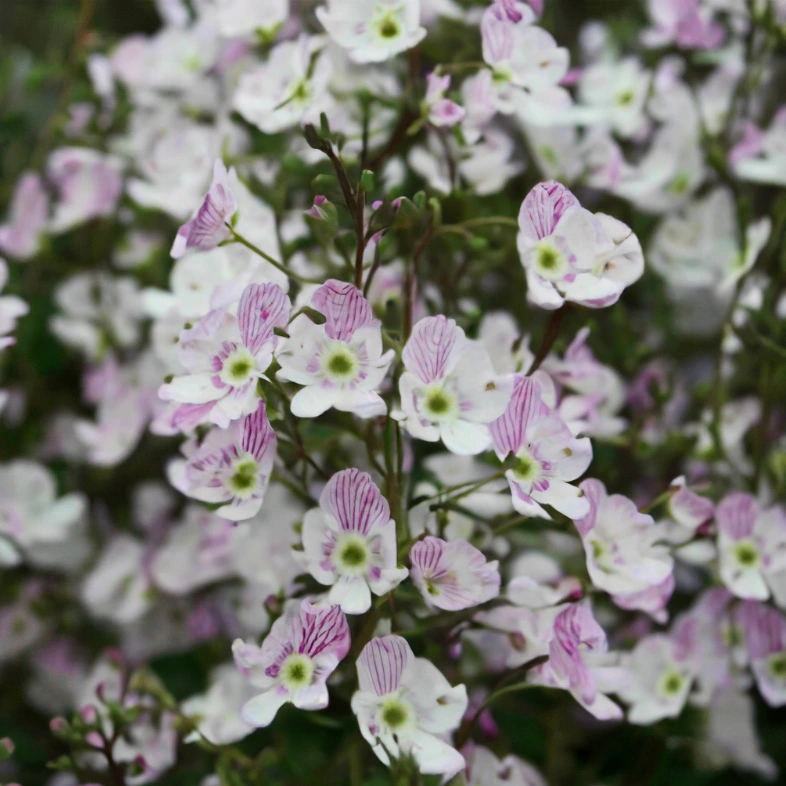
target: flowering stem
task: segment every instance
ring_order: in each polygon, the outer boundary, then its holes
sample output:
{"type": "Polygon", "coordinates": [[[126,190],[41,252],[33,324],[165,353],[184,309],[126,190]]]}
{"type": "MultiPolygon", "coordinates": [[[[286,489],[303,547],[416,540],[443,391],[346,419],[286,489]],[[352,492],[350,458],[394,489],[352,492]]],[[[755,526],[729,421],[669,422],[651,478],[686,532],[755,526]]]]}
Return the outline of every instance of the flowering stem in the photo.
{"type": "Polygon", "coordinates": [[[243,245],[256,254],[261,257],[290,278],[301,283],[310,283],[319,284],[324,283],[320,280],[305,278],[287,269],[283,264],[279,262],[238,233],[231,227],[227,224],[226,226],[232,234],[233,240],[243,245]]]}
{"type": "Polygon", "coordinates": [[[545,335],[533,362],[527,372],[527,376],[531,376],[540,366],[547,356],[553,345],[559,333],[561,324],[567,310],[567,305],[564,305],[552,313],[545,335]]]}

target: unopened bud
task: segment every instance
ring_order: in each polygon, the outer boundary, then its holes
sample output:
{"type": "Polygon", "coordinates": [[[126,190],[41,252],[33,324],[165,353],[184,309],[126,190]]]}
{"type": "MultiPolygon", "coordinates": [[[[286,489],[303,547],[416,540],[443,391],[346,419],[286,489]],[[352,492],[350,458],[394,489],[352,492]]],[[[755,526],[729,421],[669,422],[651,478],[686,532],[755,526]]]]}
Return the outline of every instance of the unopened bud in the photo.
{"type": "Polygon", "coordinates": [[[89,724],[95,723],[98,714],[96,709],[94,705],[88,704],[81,708],[79,714],[83,721],[89,724]]]}
{"type": "Polygon", "coordinates": [[[0,741],[0,762],[4,761],[10,757],[13,753],[15,748],[14,743],[8,738],[2,738],[0,741]]]}
{"type": "Polygon", "coordinates": [[[104,744],[104,741],[101,735],[96,731],[91,731],[86,735],[85,740],[88,744],[96,748],[103,748],[104,744]]]}
{"type": "Polygon", "coordinates": [[[69,729],[69,725],[65,718],[57,716],[50,720],[49,725],[50,731],[57,736],[63,736],[69,729]]]}

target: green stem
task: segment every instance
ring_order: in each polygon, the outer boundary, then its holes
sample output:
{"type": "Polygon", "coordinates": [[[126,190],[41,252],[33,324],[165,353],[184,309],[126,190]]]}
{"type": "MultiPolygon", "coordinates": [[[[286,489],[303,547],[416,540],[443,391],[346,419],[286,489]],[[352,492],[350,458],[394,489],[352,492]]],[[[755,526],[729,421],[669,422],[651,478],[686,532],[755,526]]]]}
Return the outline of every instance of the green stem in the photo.
{"type": "Polygon", "coordinates": [[[234,240],[247,248],[268,262],[290,278],[301,283],[314,284],[320,284],[325,283],[321,280],[302,277],[288,269],[282,264],[238,233],[232,227],[226,226],[230,231],[234,240]]]}

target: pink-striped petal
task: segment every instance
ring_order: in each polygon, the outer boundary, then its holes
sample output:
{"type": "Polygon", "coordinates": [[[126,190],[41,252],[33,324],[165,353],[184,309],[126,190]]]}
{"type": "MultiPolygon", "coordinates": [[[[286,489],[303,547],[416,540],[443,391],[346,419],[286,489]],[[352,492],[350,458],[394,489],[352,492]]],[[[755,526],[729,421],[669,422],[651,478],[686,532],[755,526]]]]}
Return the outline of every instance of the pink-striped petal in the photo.
{"type": "Polygon", "coordinates": [[[180,227],[171,250],[172,257],[179,258],[190,248],[196,248],[202,250],[211,250],[232,235],[226,225],[227,220],[237,211],[237,203],[230,187],[227,169],[221,160],[215,160],[213,179],[209,190],[195,216],[188,222],[180,227]]]}
{"type": "Polygon", "coordinates": [[[527,431],[549,413],[549,408],[543,403],[540,383],[532,378],[516,375],[513,392],[506,410],[490,427],[494,449],[501,460],[510,453],[515,453],[527,443],[527,431]]]}
{"type": "Polygon", "coordinates": [[[559,183],[552,181],[537,184],[524,199],[520,210],[518,219],[521,232],[528,240],[535,242],[551,235],[562,217],[570,208],[579,206],[579,201],[569,190],[559,183]]]}
{"type": "Polygon", "coordinates": [[[407,665],[414,657],[411,648],[405,639],[396,635],[388,635],[372,639],[363,649],[358,658],[357,664],[359,687],[361,691],[373,692],[380,696],[385,695],[399,688],[404,670],[407,665]]]}
{"type": "Polygon", "coordinates": [[[275,455],[277,440],[276,435],[270,424],[266,411],[266,405],[264,401],[260,400],[257,410],[244,419],[241,445],[242,449],[253,456],[258,462],[267,454],[275,455]]]}
{"type": "Polygon", "coordinates": [[[313,658],[325,654],[333,654],[340,662],[348,653],[351,641],[349,629],[346,617],[340,607],[332,605],[318,605],[303,600],[295,627],[293,641],[297,651],[313,658]]]}
{"type": "Polygon", "coordinates": [[[377,325],[378,321],[374,318],[372,308],[361,292],[353,284],[330,279],[315,292],[311,300],[311,305],[326,317],[325,329],[328,336],[333,339],[347,341],[358,328],[377,325]]]}
{"type": "Polygon", "coordinates": [[[734,540],[738,540],[751,535],[760,509],[759,504],[753,496],[742,492],[732,492],[723,499],[716,509],[715,516],[718,527],[721,532],[734,540]]]}
{"type": "Polygon", "coordinates": [[[365,535],[375,528],[387,524],[390,519],[390,511],[388,503],[374,483],[370,475],[355,468],[351,468],[334,474],[328,482],[320,497],[320,506],[336,520],[342,530],[358,532],[365,535]]]}
{"type": "Polygon", "coordinates": [[[291,309],[290,299],[279,285],[269,282],[262,284],[250,284],[244,291],[240,301],[238,312],[239,329],[245,346],[254,354],[258,353],[267,342],[273,340],[275,327],[284,328],[287,323],[291,309]]]}
{"type": "Polygon", "coordinates": [[[421,319],[415,326],[402,354],[402,358],[406,368],[426,384],[443,378],[450,372],[466,340],[463,330],[457,326],[455,321],[441,315],[421,319]]]}

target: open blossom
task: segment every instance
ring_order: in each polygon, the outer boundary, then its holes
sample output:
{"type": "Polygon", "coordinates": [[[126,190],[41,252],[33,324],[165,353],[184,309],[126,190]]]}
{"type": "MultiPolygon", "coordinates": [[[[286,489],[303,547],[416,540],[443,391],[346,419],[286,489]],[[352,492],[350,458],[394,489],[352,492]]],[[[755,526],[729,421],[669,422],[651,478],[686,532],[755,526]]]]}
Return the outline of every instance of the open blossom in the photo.
{"type": "Polygon", "coordinates": [[[191,697],[181,704],[182,715],[198,718],[196,731],[186,738],[186,742],[199,740],[201,736],[216,745],[228,745],[243,739],[251,733],[254,727],[242,719],[241,708],[253,695],[254,690],[243,675],[230,663],[226,663],[213,670],[210,677],[210,684],[206,692],[191,697]]]}
{"type": "Polygon", "coordinates": [[[170,468],[170,476],[175,486],[188,496],[209,503],[222,505],[215,510],[219,516],[234,521],[246,520],[259,512],[269,481],[276,454],[277,438],[269,422],[264,401],[259,401],[256,411],[240,420],[233,422],[228,429],[212,429],[198,446],[194,443],[187,443],[184,449],[186,460],[170,468]]]}
{"type": "Polygon", "coordinates": [[[594,618],[591,608],[587,602],[569,604],[554,620],[553,632],[548,648],[549,660],[531,672],[530,680],[536,684],[543,684],[568,690],[581,705],[597,718],[601,720],[617,719],[622,717],[622,710],[604,694],[618,691],[626,685],[628,680],[627,673],[621,668],[607,664],[604,655],[607,650],[606,634],[594,618]]]}
{"type": "MultiPolygon", "coordinates": [[[[15,343],[15,339],[9,335],[15,328],[17,319],[27,314],[29,310],[27,304],[18,297],[10,295],[0,296],[0,350],[15,343]]],[[[8,279],[8,268],[4,259],[0,258],[0,291],[1,293],[8,279]]]]}
{"type": "Polygon", "coordinates": [[[569,50],[559,46],[548,32],[533,24],[536,15],[529,6],[515,0],[495,0],[483,13],[481,24],[483,59],[493,72],[494,101],[498,110],[508,114],[516,110],[530,122],[543,124],[543,118],[551,118],[555,109],[567,109],[570,105],[570,96],[559,84],[569,70],[569,50]]]}
{"type": "Polygon", "coordinates": [[[417,45],[426,36],[426,29],[420,25],[420,0],[327,0],[327,4],[317,9],[317,17],[329,35],[341,46],[346,49],[353,60],[360,63],[384,61],[417,45]]]}
{"type": "Polygon", "coordinates": [[[468,745],[462,751],[467,761],[467,786],[548,786],[542,774],[533,766],[511,753],[500,760],[488,749],[482,746],[468,745]]]}
{"type": "Polygon", "coordinates": [[[15,552],[13,562],[23,559],[33,565],[61,569],[66,569],[74,562],[84,561],[86,546],[81,531],[87,505],[85,497],[79,493],[71,493],[58,497],[55,476],[49,469],[31,460],[18,459],[0,466],[0,541],[7,538],[10,544],[5,547],[15,552]]]}
{"type": "Polygon", "coordinates": [[[289,14],[289,0],[221,0],[215,0],[216,12],[216,23],[222,35],[228,37],[241,36],[261,32],[267,35],[271,35],[283,24],[287,21],[289,14]]]}
{"type": "Polygon", "coordinates": [[[231,188],[229,178],[230,174],[221,160],[215,160],[213,178],[208,192],[194,217],[180,227],[171,250],[172,258],[179,258],[189,249],[193,248],[205,251],[210,250],[232,235],[226,225],[237,209],[237,202],[231,188]]]}
{"type": "Polygon", "coordinates": [[[234,108],[249,122],[268,134],[277,133],[302,123],[318,121],[320,112],[327,110],[332,102],[328,88],[331,71],[330,61],[323,52],[318,52],[312,68],[312,59],[319,50],[321,44],[318,38],[301,35],[297,40],[278,43],[272,50],[266,62],[246,71],[241,75],[233,100],[234,108]]]}
{"type": "Polygon", "coordinates": [[[172,595],[185,595],[199,588],[231,576],[235,572],[232,557],[233,537],[237,531],[234,524],[197,505],[191,504],[186,507],[182,521],[177,522],[167,533],[166,538],[156,551],[149,563],[149,571],[155,585],[172,595]]]}
{"type": "Polygon", "coordinates": [[[425,105],[427,109],[427,119],[433,125],[441,127],[450,127],[462,121],[466,113],[464,109],[453,101],[445,97],[445,93],[450,86],[451,78],[449,74],[441,75],[433,72],[427,75],[427,90],[425,98],[425,105]]]}
{"type": "Polygon", "coordinates": [[[85,147],[59,148],[50,155],[47,166],[47,174],[57,189],[58,197],[49,228],[54,233],[64,232],[91,219],[111,215],[114,211],[122,190],[121,161],[116,158],[85,147]]]}
{"type": "Polygon", "coordinates": [[[686,704],[696,671],[696,661],[689,658],[677,641],[664,634],[653,634],[639,641],[631,653],[623,658],[623,662],[630,672],[630,681],[619,693],[621,699],[630,705],[626,716],[631,723],[644,725],[654,723],[664,718],[678,716],[686,704]]]}
{"type": "Polygon", "coordinates": [[[415,326],[403,352],[402,358],[406,369],[398,382],[406,429],[414,438],[432,442],[442,440],[449,450],[460,455],[472,455],[484,451],[490,444],[489,424],[502,414],[510,397],[510,377],[496,375],[487,352],[479,343],[466,338],[463,330],[452,319],[440,316],[422,318],[415,326]]]}
{"type": "Polygon", "coordinates": [[[359,689],[352,698],[352,709],[357,717],[361,732],[381,761],[390,764],[389,756],[411,755],[423,774],[443,774],[447,780],[464,768],[464,758],[444,740],[444,736],[458,727],[468,703],[465,685],[452,686],[429,660],[415,657],[407,640],[395,634],[372,639],[363,649],[357,661],[359,689]]]}
{"type": "Polygon", "coordinates": [[[547,309],[557,309],[567,301],[593,308],[606,307],[616,302],[626,287],[636,281],[643,274],[643,257],[639,241],[630,229],[620,221],[601,213],[594,215],[580,206],[576,197],[561,184],[552,181],[536,185],[523,201],[519,215],[518,250],[527,275],[528,297],[534,304],[547,309]]]}
{"type": "Polygon", "coordinates": [[[579,519],[589,512],[590,506],[582,491],[569,483],[579,477],[588,467],[592,458],[590,439],[573,437],[566,424],[543,402],[540,382],[517,374],[512,397],[506,411],[490,426],[494,449],[501,462],[512,454],[513,466],[505,472],[511,489],[514,507],[523,515],[550,518],[541,505],[549,505],[570,518],[579,519]]]}
{"type": "Polygon", "coordinates": [[[395,522],[391,520],[388,502],[381,494],[368,473],[353,468],[333,474],[320,497],[320,507],[309,511],[303,521],[303,541],[304,551],[300,557],[305,567],[318,582],[332,587],[328,595],[329,602],[339,605],[346,614],[364,614],[371,607],[371,593],[381,596],[395,588],[407,575],[407,570],[396,566],[396,535],[395,522]]]}
{"type": "Polygon", "coordinates": [[[350,635],[346,618],[338,605],[316,605],[304,600],[296,607],[290,607],[273,625],[261,647],[237,639],[232,646],[235,663],[240,670],[261,693],[244,704],[241,714],[245,721],[255,727],[264,727],[270,724],[282,705],[291,701],[298,709],[315,710],[324,709],[328,704],[329,699],[326,681],[349,651],[350,635]]]}
{"type": "Polygon", "coordinates": [[[39,251],[41,236],[47,226],[48,198],[39,175],[33,172],[26,172],[20,178],[15,187],[6,223],[0,227],[0,252],[20,260],[29,259],[39,251]]]}
{"type": "Polygon", "coordinates": [[[712,18],[712,10],[700,0],[648,0],[648,9],[654,25],[643,33],[642,39],[646,46],[659,47],[675,42],[680,49],[714,49],[722,45],[725,35],[724,28],[720,23],[712,18]]]}
{"type": "Polygon", "coordinates": [[[176,402],[195,410],[201,421],[210,421],[224,428],[233,420],[257,410],[256,382],[269,367],[278,339],[273,328],[286,326],[291,308],[290,299],[277,284],[250,284],[243,292],[236,317],[224,309],[212,310],[194,325],[180,333],[179,360],[189,373],[178,376],[160,388],[159,395],[163,400],[176,402]]]}
{"type": "MultiPolygon", "coordinates": [[[[587,567],[591,580],[595,586],[610,593],[615,601],[619,598],[625,600],[663,584],[673,572],[673,560],[666,547],[658,543],[664,534],[649,515],[640,513],[630,499],[618,494],[609,495],[603,483],[594,479],[586,479],[579,486],[590,506],[589,513],[575,522],[585,548],[587,567]]],[[[664,608],[669,596],[665,595],[661,600],[660,608],[664,608]]]]}
{"type": "Polygon", "coordinates": [[[304,386],[291,400],[292,413],[299,417],[316,417],[332,407],[364,417],[372,417],[385,414],[387,406],[377,391],[394,357],[392,349],[383,353],[381,323],[374,317],[370,304],[354,285],[331,279],[316,290],[311,299],[311,307],[325,316],[325,323],[317,326],[305,313],[296,317],[288,328],[289,338],[281,342],[276,357],[281,366],[278,377],[304,386]]]}
{"type": "Polygon", "coordinates": [[[729,161],[738,177],[744,180],[761,183],[770,183],[782,186],[786,184],[786,107],[780,107],[767,130],[763,130],[751,123],[746,124],[743,137],[730,153],[729,161]]]}
{"type": "Polygon", "coordinates": [[[723,499],[716,508],[715,519],[718,530],[718,547],[721,577],[726,586],[738,597],[751,599],[766,600],[772,592],[779,603],[786,605],[786,511],[777,506],[763,511],[756,498],[742,492],[732,492],[723,499]]]}
{"type": "Polygon", "coordinates": [[[746,601],[740,608],[739,615],[752,670],[758,687],[764,699],[770,706],[777,707],[786,705],[786,616],[780,611],[761,603],[746,601]]]}
{"type": "Polygon", "coordinates": [[[412,566],[411,577],[427,604],[442,609],[453,611],[472,607],[486,602],[499,594],[500,578],[497,561],[487,562],[482,552],[464,540],[445,541],[436,537],[428,536],[413,545],[409,555],[412,566]]]}

